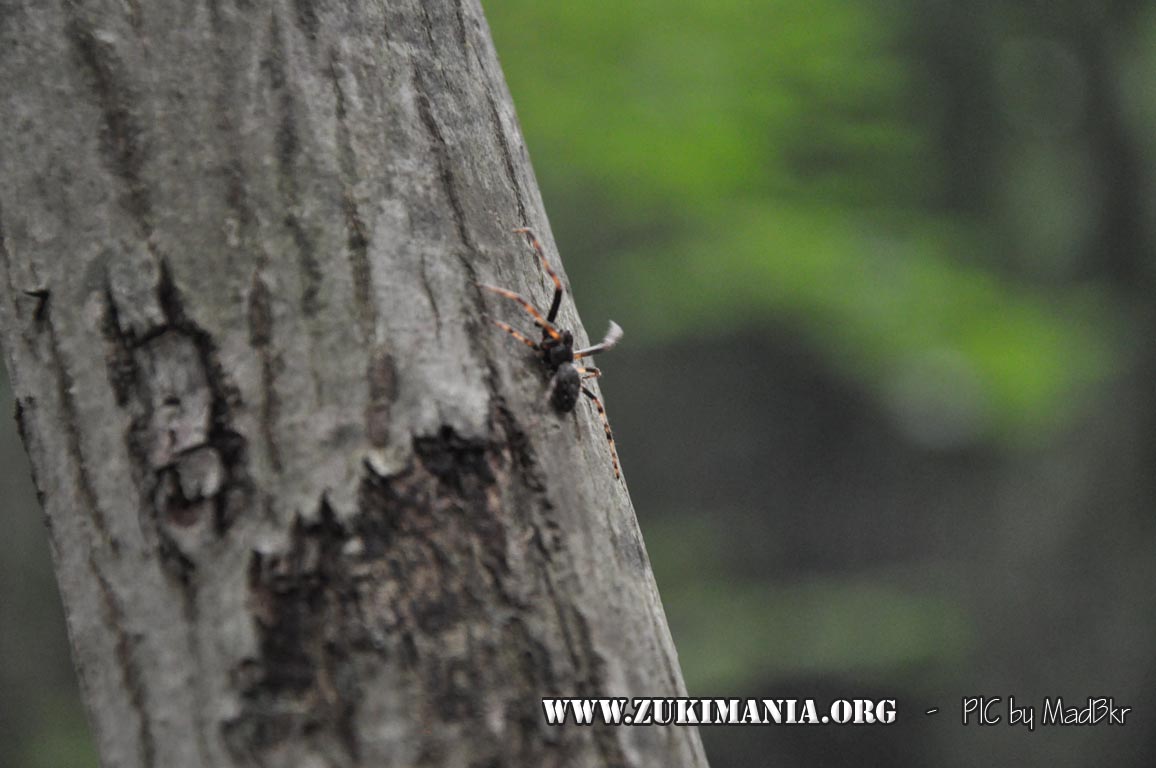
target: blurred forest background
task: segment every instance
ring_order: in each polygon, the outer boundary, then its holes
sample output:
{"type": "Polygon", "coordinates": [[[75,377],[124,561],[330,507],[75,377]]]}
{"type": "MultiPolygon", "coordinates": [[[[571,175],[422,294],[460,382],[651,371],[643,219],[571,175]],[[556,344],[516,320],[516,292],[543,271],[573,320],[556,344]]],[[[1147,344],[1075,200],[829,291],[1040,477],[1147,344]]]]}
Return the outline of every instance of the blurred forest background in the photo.
{"type": "MultiPolygon", "coordinates": [[[[889,727],[706,728],[703,735],[713,767],[778,766],[1152,765],[1156,747],[1156,280],[1156,7],[1153,3],[1004,0],[584,0],[578,3],[484,0],[580,312],[594,333],[612,316],[628,330],[624,346],[603,360],[604,388],[622,457],[692,696],[895,697],[900,721],[889,727]],[[1043,696],[1111,695],[1135,709],[1126,728],[962,728],[959,698],[977,693],[1039,704],[1043,696]]],[[[71,672],[45,535],[11,418],[4,418],[0,438],[5,535],[0,536],[0,765],[30,768],[95,765],[71,672]]]]}

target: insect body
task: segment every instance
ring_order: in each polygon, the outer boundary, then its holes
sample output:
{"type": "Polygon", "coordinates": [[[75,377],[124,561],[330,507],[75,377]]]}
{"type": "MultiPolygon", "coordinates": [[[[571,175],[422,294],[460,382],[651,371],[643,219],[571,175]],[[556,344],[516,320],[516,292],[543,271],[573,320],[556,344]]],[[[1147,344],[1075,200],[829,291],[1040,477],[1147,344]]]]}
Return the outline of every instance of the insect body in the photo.
{"type": "Polygon", "coordinates": [[[555,288],[550,308],[544,317],[524,296],[503,288],[482,284],[481,287],[513,301],[522,307],[541,331],[541,340],[536,342],[504,322],[493,320],[494,324],[538,353],[551,376],[548,392],[548,399],[552,407],[561,414],[573,411],[581,394],[590,399],[600,415],[610,448],[615,477],[621,476],[612,432],[603,405],[597,396],[581,382],[586,379],[599,377],[602,373],[595,367],[575,365],[575,361],[612,348],[622,337],[623,331],[613,320],[604,339],[595,345],[575,351],[572,331],[556,328],[555,323],[563,294],[561,280],[550,265],[537,238],[529,228],[520,228],[513,231],[527,236],[555,288]]]}

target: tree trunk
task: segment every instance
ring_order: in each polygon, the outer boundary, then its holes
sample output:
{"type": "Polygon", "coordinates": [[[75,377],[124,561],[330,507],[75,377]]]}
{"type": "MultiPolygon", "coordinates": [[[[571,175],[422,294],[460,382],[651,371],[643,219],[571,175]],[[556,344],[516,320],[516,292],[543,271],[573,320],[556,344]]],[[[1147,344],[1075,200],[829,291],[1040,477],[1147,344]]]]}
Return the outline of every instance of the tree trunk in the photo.
{"type": "MultiPolygon", "coordinates": [[[[549,295],[533,253],[509,230],[524,223],[538,228],[556,265],[543,208],[478,0],[407,0],[326,2],[0,0],[0,252],[3,341],[17,399],[17,415],[47,515],[75,658],[102,762],[107,766],[289,766],[706,765],[696,731],[682,727],[594,728],[545,726],[541,696],[686,695],[628,493],[614,475],[598,416],[585,404],[563,417],[547,409],[541,365],[488,323],[480,281],[508,286],[542,301],[549,295]]],[[[568,298],[560,322],[587,340],[568,298]]],[[[501,302],[488,308],[495,316],[518,310],[501,302]]]]}

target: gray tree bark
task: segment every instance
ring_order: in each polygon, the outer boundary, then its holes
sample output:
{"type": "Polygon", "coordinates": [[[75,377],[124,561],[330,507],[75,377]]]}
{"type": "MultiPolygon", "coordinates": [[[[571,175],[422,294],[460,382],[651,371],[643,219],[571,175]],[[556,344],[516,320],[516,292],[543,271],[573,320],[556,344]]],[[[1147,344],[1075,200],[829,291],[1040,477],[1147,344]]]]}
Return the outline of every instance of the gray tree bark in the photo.
{"type": "MultiPolygon", "coordinates": [[[[561,418],[544,407],[545,381],[527,352],[487,324],[479,281],[505,285],[541,300],[548,295],[540,268],[511,227],[534,225],[553,255],[545,214],[478,0],[406,0],[330,2],[0,0],[0,322],[21,428],[45,509],[77,667],[102,761],[105,766],[705,766],[697,732],[687,728],[548,728],[539,697],[685,695],[682,678],[628,494],[615,479],[597,415],[585,406],[561,418]]],[[[560,320],[587,341],[569,299],[560,320]]]]}

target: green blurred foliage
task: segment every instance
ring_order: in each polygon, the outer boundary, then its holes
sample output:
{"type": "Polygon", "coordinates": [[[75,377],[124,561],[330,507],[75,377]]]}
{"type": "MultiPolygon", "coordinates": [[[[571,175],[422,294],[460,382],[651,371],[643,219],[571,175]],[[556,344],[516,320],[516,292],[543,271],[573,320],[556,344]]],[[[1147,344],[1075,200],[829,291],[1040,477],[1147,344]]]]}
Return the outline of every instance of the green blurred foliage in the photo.
{"type": "Polygon", "coordinates": [[[731,695],[749,688],[753,682],[787,678],[801,674],[846,675],[860,682],[895,683],[898,678],[911,680],[915,687],[930,685],[936,678],[927,674],[928,669],[955,668],[975,649],[971,619],[959,606],[950,587],[958,575],[946,568],[934,578],[924,567],[918,576],[923,588],[911,589],[912,574],[902,572],[861,574],[852,579],[809,577],[785,583],[767,583],[728,574],[728,535],[718,524],[718,514],[691,519],[661,518],[647,526],[647,541],[656,573],[662,574],[663,599],[679,651],[687,686],[693,695],[714,696],[731,695]]]}
{"type": "Polygon", "coordinates": [[[61,768],[65,766],[94,766],[98,764],[98,759],[86,719],[74,696],[65,696],[58,693],[54,697],[42,696],[36,711],[29,717],[35,725],[35,730],[25,736],[24,747],[17,763],[26,768],[61,768]]]}
{"type": "Polygon", "coordinates": [[[833,1],[756,3],[740,0],[617,3],[604,0],[558,6],[519,0],[498,0],[486,6],[508,80],[539,167],[580,187],[597,187],[624,217],[649,216],[662,206],[714,215],[736,197],[777,197],[868,204],[917,199],[927,174],[909,173],[920,154],[920,132],[904,114],[906,71],[903,60],[889,51],[894,27],[869,5],[833,1]]]}
{"type": "MultiPolygon", "coordinates": [[[[61,604],[54,585],[49,558],[49,546],[43,516],[37,508],[28,460],[16,436],[12,417],[0,435],[0,465],[7,470],[0,473],[0,497],[5,520],[4,537],[0,552],[0,764],[28,768],[97,765],[97,761],[69,660],[61,604]]],[[[13,396],[6,374],[0,370],[0,403],[12,404],[13,396]]]]}
{"type": "MultiPolygon", "coordinates": [[[[900,415],[949,414],[950,439],[995,439],[1034,443],[1064,421],[1088,386],[1114,370],[1109,298],[1091,285],[1041,291],[1006,279],[988,266],[1003,248],[992,228],[946,211],[942,205],[944,165],[936,150],[936,116],[922,107],[924,82],[904,47],[912,4],[783,0],[762,3],[739,0],[616,3],[606,0],[558,5],[516,0],[492,0],[486,9],[560,241],[584,251],[597,251],[599,297],[586,306],[615,313],[636,338],[667,339],[777,322],[806,335],[834,366],[876,390],[900,415]],[[915,373],[951,386],[911,387],[915,373]]],[[[1016,189],[1063,222],[1079,219],[1046,196],[1062,167],[1025,159],[1012,168],[1028,175],[1016,189]]]]}
{"type": "Polygon", "coordinates": [[[706,581],[687,591],[679,591],[669,615],[678,637],[680,656],[693,660],[684,670],[689,691],[702,695],[727,695],[749,688],[753,682],[805,675],[846,676],[860,683],[897,683],[905,673],[913,678],[925,667],[959,664],[970,650],[971,620],[949,594],[927,595],[913,593],[903,585],[861,576],[853,580],[815,579],[799,584],[769,586],[760,582],[706,581]]]}

